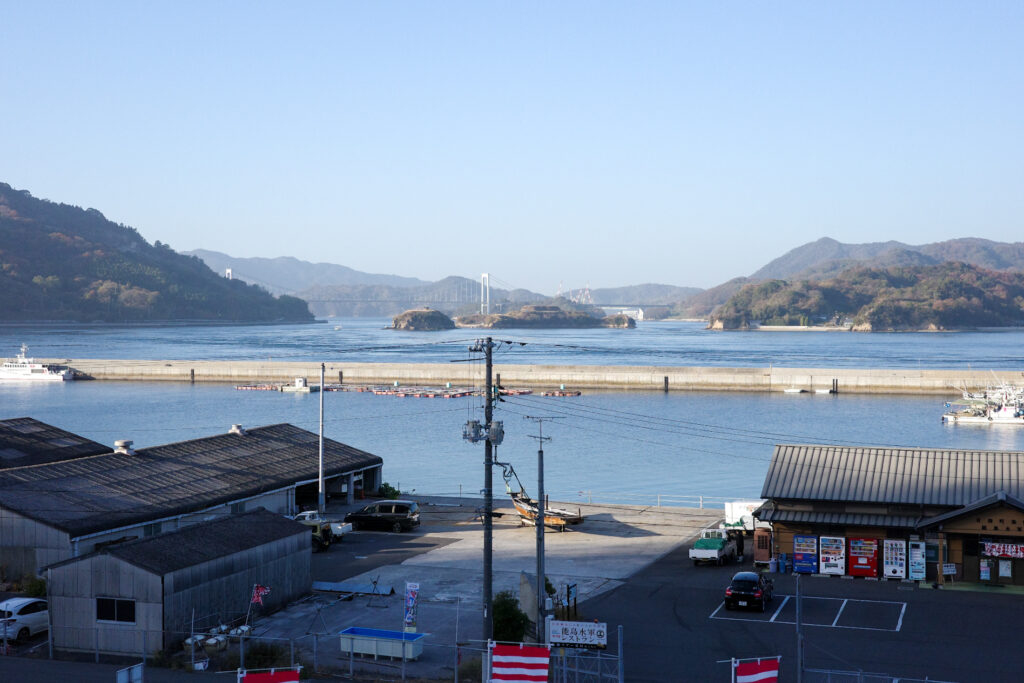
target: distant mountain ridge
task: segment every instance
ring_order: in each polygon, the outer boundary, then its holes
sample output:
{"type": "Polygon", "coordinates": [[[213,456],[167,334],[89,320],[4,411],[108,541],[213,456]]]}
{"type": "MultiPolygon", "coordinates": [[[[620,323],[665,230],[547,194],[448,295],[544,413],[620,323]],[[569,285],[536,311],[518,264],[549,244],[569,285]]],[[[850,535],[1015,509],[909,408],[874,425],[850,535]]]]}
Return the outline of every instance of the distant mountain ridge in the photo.
{"type": "Polygon", "coordinates": [[[202,259],[212,269],[222,275],[230,267],[233,277],[261,286],[275,294],[286,293],[293,294],[316,286],[351,285],[402,287],[413,287],[431,284],[417,278],[394,275],[365,273],[342,265],[320,262],[314,263],[287,256],[271,258],[256,257],[244,258],[234,257],[220,252],[200,249],[182,253],[202,259]]]}
{"type": "Polygon", "coordinates": [[[990,270],[1005,271],[1024,271],[1024,242],[1006,243],[977,238],[961,238],[916,246],[894,241],[859,244],[847,244],[825,237],[792,250],[770,262],[750,276],[753,280],[782,279],[810,279],[810,276],[825,277],[833,276],[845,269],[857,265],[879,267],[919,265],[936,265],[946,262],[963,262],[990,270]]]}
{"type": "Polygon", "coordinates": [[[849,323],[856,330],[945,330],[981,327],[1021,326],[1024,322],[1024,273],[992,270],[961,262],[949,261],[936,265],[879,268],[857,267],[845,270],[835,278],[820,280],[764,280],[745,285],[711,315],[711,326],[718,329],[746,329],[760,324],[782,326],[832,325],[841,327],[849,323]]]}
{"type": "Polygon", "coordinates": [[[4,302],[0,310],[0,321],[158,322],[169,321],[244,322],[313,321],[304,301],[286,296],[276,298],[256,286],[218,276],[199,259],[180,254],[158,241],[150,244],[133,228],[107,220],[100,211],[52,202],[0,182],[0,291],[4,302]]]}

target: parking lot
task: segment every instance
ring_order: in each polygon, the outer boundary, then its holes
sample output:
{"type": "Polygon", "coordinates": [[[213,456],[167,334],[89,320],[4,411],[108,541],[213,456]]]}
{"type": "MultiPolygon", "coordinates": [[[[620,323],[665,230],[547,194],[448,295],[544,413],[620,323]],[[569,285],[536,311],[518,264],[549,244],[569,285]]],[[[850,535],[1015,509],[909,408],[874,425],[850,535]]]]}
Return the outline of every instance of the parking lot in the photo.
{"type": "MultiPolygon", "coordinates": [[[[897,632],[902,630],[903,620],[908,603],[898,601],[832,597],[803,597],[801,599],[801,622],[803,626],[897,632]]],[[[769,610],[763,613],[750,611],[725,611],[723,602],[710,614],[709,619],[756,622],[766,624],[796,625],[796,596],[776,594],[769,610]]]]}

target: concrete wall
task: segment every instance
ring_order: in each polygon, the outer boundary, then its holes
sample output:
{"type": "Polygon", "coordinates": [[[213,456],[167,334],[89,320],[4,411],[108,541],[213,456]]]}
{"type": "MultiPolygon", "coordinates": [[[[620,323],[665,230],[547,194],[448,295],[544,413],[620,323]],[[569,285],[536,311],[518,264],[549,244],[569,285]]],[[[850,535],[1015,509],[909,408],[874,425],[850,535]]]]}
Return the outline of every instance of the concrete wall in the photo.
{"type": "MultiPolygon", "coordinates": [[[[812,390],[831,388],[833,378],[838,380],[840,393],[914,393],[955,394],[954,386],[987,387],[997,379],[1018,383],[1024,379],[1021,372],[900,369],[806,369],[763,367],[757,368],[626,366],[578,366],[494,365],[505,386],[543,388],[553,388],[563,384],[572,389],[619,389],[663,391],[667,377],[669,391],[688,390],[781,391],[789,388],[812,390]]],[[[140,361],[79,359],[68,362],[71,367],[96,379],[123,380],[211,381],[238,383],[289,383],[301,375],[314,384],[319,381],[319,364],[300,362],[238,361],[140,361]]],[[[391,384],[440,386],[448,382],[462,387],[482,384],[483,370],[478,364],[368,363],[333,363],[326,366],[326,382],[338,384],[340,372],[346,385],[391,384]]]]}
{"type": "Polygon", "coordinates": [[[71,546],[68,534],[25,517],[13,511],[0,507],[0,577],[10,580],[17,580],[27,575],[35,575],[42,567],[71,557],[71,546]]]}
{"type": "Polygon", "coordinates": [[[104,555],[96,555],[49,570],[48,590],[53,642],[55,649],[92,652],[98,648],[101,653],[135,655],[144,651],[153,653],[163,648],[162,634],[163,612],[161,578],[120,560],[104,555]],[[96,618],[96,601],[98,597],[131,599],[135,601],[135,623],[100,622],[96,618]]]}

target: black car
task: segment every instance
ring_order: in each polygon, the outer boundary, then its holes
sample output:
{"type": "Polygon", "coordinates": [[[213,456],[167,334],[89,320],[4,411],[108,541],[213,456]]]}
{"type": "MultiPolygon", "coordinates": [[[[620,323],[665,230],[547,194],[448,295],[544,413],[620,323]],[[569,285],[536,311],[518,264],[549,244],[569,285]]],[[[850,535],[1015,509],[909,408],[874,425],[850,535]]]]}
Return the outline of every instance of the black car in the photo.
{"type": "Polygon", "coordinates": [[[402,500],[390,500],[370,504],[358,511],[347,514],[344,521],[352,524],[354,530],[363,529],[380,529],[398,532],[410,530],[420,524],[418,504],[414,501],[402,500]]]}
{"type": "Polygon", "coordinates": [[[766,611],[768,603],[772,600],[774,588],[772,580],[768,579],[762,574],[751,572],[740,572],[735,574],[725,592],[724,603],[727,610],[737,608],[754,607],[759,608],[762,612],[766,611]]]}

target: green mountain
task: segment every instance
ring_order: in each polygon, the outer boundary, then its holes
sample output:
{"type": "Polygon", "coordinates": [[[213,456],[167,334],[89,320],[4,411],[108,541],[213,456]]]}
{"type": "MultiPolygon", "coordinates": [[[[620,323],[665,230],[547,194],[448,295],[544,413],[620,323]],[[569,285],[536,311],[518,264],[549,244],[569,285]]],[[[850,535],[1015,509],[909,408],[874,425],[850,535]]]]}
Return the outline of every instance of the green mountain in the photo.
{"type": "Polygon", "coordinates": [[[182,255],[158,241],[151,245],[133,228],[107,220],[99,211],[39,199],[26,192],[0,182],[0,291],[5,305],[0,310],[0,321],[102,321],[106,322],[213,321],[232,322],[312,321],[305,301],[287,296],[276,298],[261,288],[214,274],[199,258],[182,255]]]}
{"type": "Polygon", "coordinates": [[[959,262],[947,262],[938,265],[880,268],[855,267],[827,280],[772,280],[746,285],[711,315],[711,326],[723,329],[745,329],[757,324],[772,325],[805,325],[850,321],[857,330],[911,330],[1014,326],[1024,325],[1024,273],[991,270],[959,262]]]}

